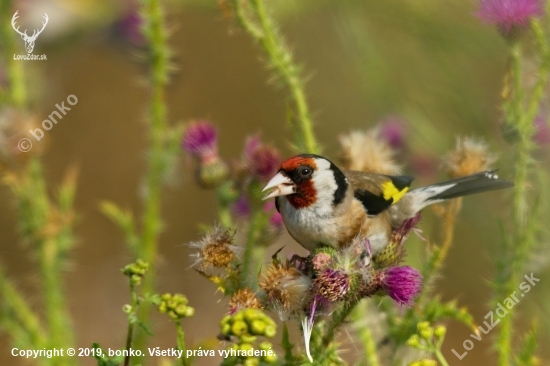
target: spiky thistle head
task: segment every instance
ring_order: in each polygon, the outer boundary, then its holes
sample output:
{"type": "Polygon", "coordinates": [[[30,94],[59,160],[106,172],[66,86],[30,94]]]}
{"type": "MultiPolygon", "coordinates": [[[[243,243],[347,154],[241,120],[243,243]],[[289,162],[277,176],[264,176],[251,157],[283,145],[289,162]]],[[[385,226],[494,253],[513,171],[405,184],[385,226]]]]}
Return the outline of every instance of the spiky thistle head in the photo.
{"type": "Polygon", "coordinates": [[[263,275],[259,285],[267,296],[267,305],[278,311],[282,320],[286,320],[291,314],[301,312],[307,299],[309,290],[311,286],[311,278],[303,274],[295,267],[287,261],[286,263],[272,263],[263,275]]]}
{"type": "Polygon", "coordinates": [[[419,294],[422,288],[422,275],[414,268],[407,266],[403,266],[401,267],[393,267],[384,271],[381,279],[382,283],[382,287],[389,296],[400,305],[411,306],[416,298],[419,294]]]}
{"type": "Polygon", "coordinates": [[[478,15],[481,19],[487,23],[496,25],[501,33],[505,36],[511,35],[512,30],[524,28],[529,24],[530,20],[536,17],[541,17],[544,13],[544,3],[540,0],[481,0],[478,15]]]}
{"type": "Polygon", "coordinates": [[[228,269],[233,261],[241,256],[243,248],[233,244],[234,233],[230,229],[224,228],[220,226],[216,226],[214,229],[204,235],[199,241],[192,242],[188,245],[196,251],[190,255],[195,260],[193,265],[199,265],[201,269],[205,269],[213,267],[224,269],[228,269]]]}
{"type": "Polygon", "coordinates": [[[400,167],[395,163],[393,158],[395,153],[385,140],[380,137],[380,133],[378,129],[374,129],[366,132],[354,131],[346,135],[343,135],[339,138],[342,150],[341,155],[342,167],[346,169],[362,171],[370,173],[395,175],[400,173],[400,167]]]}
{"type": "Polygon", "coordinates": [[[318,275],[314,281],[314,286],[316,294],[320,295],[324,299],[328,300],[330,302],[335,302],[341,300],[348,294],[351,284],[351,279],[349,275],[343,271],[326,268],[318,275]]]}
{"type": "Polygon", "coordinates": [[[262,304],[260,300],[257,296],[251,289],[247,288],[241,288],[236,291],[231,297],[229,301],[229,310],[231,315],[238,311],[242,309],[261,309],[263,308],[262,304]]]}
{"type": "Polygon", "coordinates": [[[456,144],[455,149],[447,154],[443,161],[446,167],[448,175],[452,178],[456,178],[476,173],[482,171],[490,169],[490,167],[497,159],[495,155],[491,154],[485,141],[470,137],[466,137],[464,138],[458,138],[456,144]]]}

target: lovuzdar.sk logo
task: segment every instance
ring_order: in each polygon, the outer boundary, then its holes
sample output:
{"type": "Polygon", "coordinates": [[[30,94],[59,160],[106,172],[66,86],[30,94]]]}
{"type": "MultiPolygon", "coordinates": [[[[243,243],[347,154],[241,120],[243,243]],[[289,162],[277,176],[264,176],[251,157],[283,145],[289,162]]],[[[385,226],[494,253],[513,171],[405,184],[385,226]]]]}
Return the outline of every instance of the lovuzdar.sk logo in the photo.
{"type": "Polygon", "coordinates": [[[16,20],[19,18],[18,11],[12,16],[12,21],[11,23],[14,30],[19,34],[20,34],[25,44],[25,48],[27,52],[27,55],[14,55],[14,60],[46,60],[47,58],[45,54],[41,55],[36,55],[32,54],[35,44],[36,39],[42,32],[45,28],[48,23],[49,19],[48,15],[45,12],[44,16],[44,20],[41,30],[35,29],[30,37],[27,33],[27,28],[23,33],[19,29],[20,27],[16,25],[16,20]]]}

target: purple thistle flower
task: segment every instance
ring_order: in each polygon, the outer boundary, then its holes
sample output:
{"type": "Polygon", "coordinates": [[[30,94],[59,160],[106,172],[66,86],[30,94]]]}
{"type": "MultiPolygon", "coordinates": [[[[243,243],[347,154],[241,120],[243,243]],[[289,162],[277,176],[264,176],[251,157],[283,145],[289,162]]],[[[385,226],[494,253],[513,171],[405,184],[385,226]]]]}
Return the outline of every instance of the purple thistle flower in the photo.
{"type": "Polygon", "coordinates": [[[539,114],[535,120],[534,119],[534,124],[535,132],[533,137],[533,141],[538,145],[542,147],[550,144],[550,128],[547,121],[547,116],[543,114],[539,114]]]}
{"type": "Polygon", "coordinates": [[[143,19],[137,10],[131,9],[118,20],[115,24],[115,29],[118,35],[119,34],[125,39],[134,44],[139,45],[144,45],[146,42],[145,38],[142,33],[141,28],[143,23],[143,19]]]}
{"type": "Polygon", "coordinates": [[[262,145],[260,139],[259,134],[254,134],[256,135],[250,136],[248,137],[245,142],[245,146],[244,153],[245,157],[247,160],[251,158],[256,150],[262,145]]]}
{"type": "Polygon", "coordinates": [[[515,28],[521,27],[525,27],[533,17],[541,17],[544,13],[544,7],[540,0],[481,0],[478,17],[487,23],[497,25],[502,34],[507,35],[515,28]]]}
{"type": "Polygon", "coordinates": [[[421,212],[418,212],[415,216],[411,218],[404,221],[403,224],[392,233],[392,238],[394,237],[400,241],[400,246],[408,236],[409,232],[414,229],[417,224],[421,219],[421,212]]]}
{"type": "Polygon", "coordinates": [[[281,161],[281,158],[278,150],[271,146],[262,143],[258,135],[255,135],[248,138],[245,144],[245,149],[244,153],[246,164],[250,172],[261,181],[268,181],[276,173],[281,161]]]}
{"type": "Polygon", "coordinates": [[[389,296],[400,305],[411,306],[421,290],[423,277],[417,270],[408,266],[401,267],[393,267],[384,272],[382,283],[384,289],[389,296]]]}
{"type": "Polygon", "coordinates": [[[317,294],[328,301],[333,302],[340,300],[347,294],[350,288],[350,279],[349,275],[339,270],[326,269],[315,279],[314,283],[317,289],[317,294]]]}
{"type": "Polygon", "coordinates": [[[231,208],[232,212],[238,217],[244,218],[249,216],[251,211],[250,204],[248,197],[245,195],[241,195],[233,204],[231,208]]]}
{"type": "Polygon", "coordinates": [[[217,159],[217,131],[211,123],[207,121],[198,121],[190,124],[187,128],[183,137],[182,146],[187,152],[199,158],[203,161],[213,159],[217,159]]]}
{"type": "Polygon", "coordinates": [[[394,149],[400,149],[404,146],[405,142],[405,121],[397,116],[393,116],[385,119],[381,122],[380,127],[380,136],[394,149]]]}

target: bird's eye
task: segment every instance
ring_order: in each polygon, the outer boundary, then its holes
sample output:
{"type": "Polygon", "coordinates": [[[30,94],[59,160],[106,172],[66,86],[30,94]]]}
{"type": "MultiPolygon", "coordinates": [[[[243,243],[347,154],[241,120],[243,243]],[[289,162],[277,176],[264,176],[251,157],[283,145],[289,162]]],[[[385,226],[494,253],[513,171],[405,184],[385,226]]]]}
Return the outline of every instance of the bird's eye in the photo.
{"type": "Polygon", "coordinates": [[[313,172],[314,171],[310,168],[304,167],[306,168],[302,168],[300,172],[303,177],[307,177],[311,175],[313,172]]]}

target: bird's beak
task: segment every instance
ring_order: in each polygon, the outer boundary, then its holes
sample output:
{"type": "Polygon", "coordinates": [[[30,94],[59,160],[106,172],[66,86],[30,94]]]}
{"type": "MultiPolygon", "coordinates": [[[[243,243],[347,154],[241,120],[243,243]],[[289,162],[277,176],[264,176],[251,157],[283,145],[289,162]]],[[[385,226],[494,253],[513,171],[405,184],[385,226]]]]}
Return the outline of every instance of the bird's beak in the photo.
{"type": "Polygon", "coordinates": [[[280,172],[274,176],[267,184],[263,189],[262,192],[267,191],[265,190],[274,189],[262,199],[264,200],[269,199],[275,197],[288,195],[296,193],[296,187],[292,180],[287,177],[280,172]]]}

